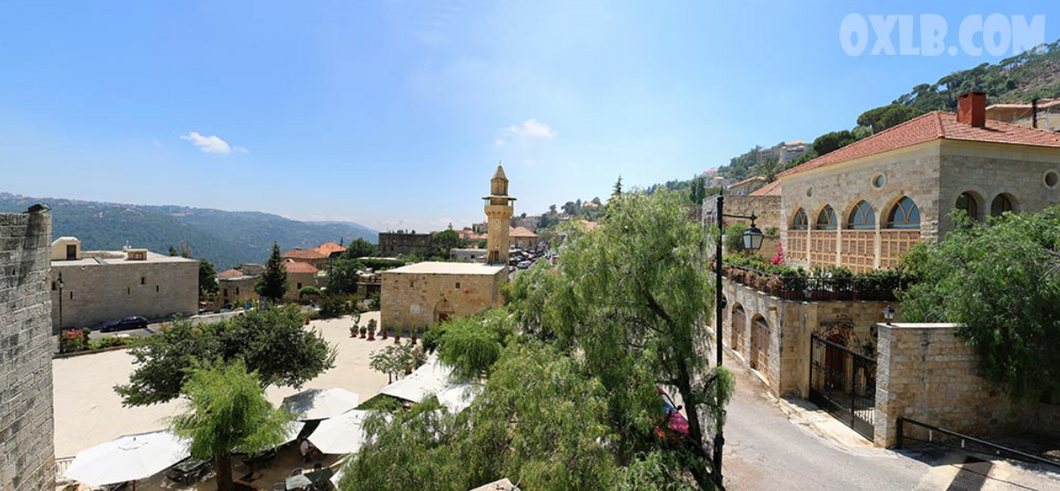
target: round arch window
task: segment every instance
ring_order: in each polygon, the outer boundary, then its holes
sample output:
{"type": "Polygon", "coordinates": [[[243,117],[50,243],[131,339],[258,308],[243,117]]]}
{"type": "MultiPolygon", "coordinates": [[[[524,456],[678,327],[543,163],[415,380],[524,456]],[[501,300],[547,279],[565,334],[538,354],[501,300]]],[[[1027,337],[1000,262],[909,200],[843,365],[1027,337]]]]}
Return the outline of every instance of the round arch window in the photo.
{"type": "Polygon", "coordinates": [[[883,187],[886,183],[886,179],[883,174],[879,174],[873,178],[872,183],[873,187],[879,189],[883,187]]]}
{"type": "Polygon", "coordinates": [[[1060,174],[1056,171],[1051,170],[1046,172],[1043,179],[1046,186],[1050,189],[1056,189],[1060,181],[1060,174]]]}
{"type": "Polygon", "coordinates": [[[957,199],[955,205],[955,209],[961,210],[965,211],[968,217],[974,220],[979,220],[978,203],[975,197],[970,192],[963,192],[957,199]]]}
{"type": "Polygon", "coordinates": [[[992,216],[1000,216],[1005,212],[1010,212],[1014,211],[1013,200],[1008,194],[1000,194],[992,200],[990,212],[992,216]]]}

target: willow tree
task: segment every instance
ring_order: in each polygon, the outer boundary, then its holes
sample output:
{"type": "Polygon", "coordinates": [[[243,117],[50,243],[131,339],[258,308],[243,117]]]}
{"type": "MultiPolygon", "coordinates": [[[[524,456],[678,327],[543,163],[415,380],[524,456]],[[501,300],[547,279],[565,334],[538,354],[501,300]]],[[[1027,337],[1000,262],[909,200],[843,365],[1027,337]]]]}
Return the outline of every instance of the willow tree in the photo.
{"type": "Polygon", "coordinates": [[[238,452],[253,452],[272,448],[283,443],[292,424],[291,417],[285,412],[272,406],[265,397],[264,390],[253,373],[248,373],[242,361],[227,364],[218,364],[196,370],[184,386],[183,393],[188,397],[187,412],[174,417],[169,424],[174,434],[191,440],[190,451],[193,457],[213,459],[215,464],[217,489],[223,491],[236,489],[232,477],[232,454],[238,452]]]}
{"type": "Polygon", "coordinates": [[[651,428],[658,422],[659,401],[656,385],[672,387],[681,395],[688,418],[691,446],[665,446],[664,450],[676,454],[701,487],[712,487],[707,443],[724,418],[724,407],[732,394],[733,380],[728,371],[710,369],[711,339],[703,324],[712,306],[713,292],[703,253],[707,238],[701,226],[687,219],[683,199],[674,192],[659,190],[651,195],[639,191],[612,198],[607,218],[593,232],[570,233],[556,268],[536,268],[516,281],[508,293],[523,331],[555,339],[556,345],[583,357],[588,372],[599,378],[606,391],[610,419],[620,437],[615,441],[620,462],[629,462],[636,454],[659,447],[650,443],[651,428]]]}

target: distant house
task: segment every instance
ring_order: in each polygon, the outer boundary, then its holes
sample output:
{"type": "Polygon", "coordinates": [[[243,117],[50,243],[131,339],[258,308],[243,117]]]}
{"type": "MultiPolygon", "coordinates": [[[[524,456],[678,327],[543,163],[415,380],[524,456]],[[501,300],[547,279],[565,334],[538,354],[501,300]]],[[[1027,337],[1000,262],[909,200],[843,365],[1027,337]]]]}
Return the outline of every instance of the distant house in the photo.
{"type": "Polygon", "coordinates": [[[212,308],[216,310],[230,306],[238,306],[249,300],[254,300],[258,298],[255,288],[258,274],[252,274],[244,268],[243,270],[231,269],[217,273],[218,291],[212,303],[212,308]]]}
{"type": "Polygon", "coordinates": [[[735,183],[728,186],[728,194],[737,196],[749,194],[767,184],[765,176],[754,176],[735,183]]]}
{"type": "Polygon", "coordinates": [[[419,233],[403,231],[398,231],[394,232],[379,232],[378,245],[380,253],[385,256],[395,257],[399,255],[416,254],[426,254],[431,252],[433,246],[431,233],[419,233]]]}
{"type": "Polygon", "coordinates": [[[538,242],[538,235],[526,228],[520,226],[520,227],[509,228],[509,237],[511,242],[511,246],[518,249],[536,249],[538,242]]]}
{"type": "Polygon", "coordinates": [[[308,264],[319,270],[324,268],[327,264],[328,256],[317,249],[304,249],[296,248],[283,254],[282,257],[289,262],[295,262],[308,264]]]}
{"type": "Polygon", "coordinates": [[[345,247],[333,242],[327,242],[313,249],[326,257],[332,259],[336,258],[347,250],[345,247]]]}
{"type": "Polygon", "coordinates": [[[285,265],[286,273],[287,271],[288,288],[287,294],[284,296],[284,300],[293,301],[299,299],[298,293],[303,287],[310,286],[320,286],[320,282],[318,278],[319,269],[309,263],[303,262],[288,261],[285,265]]]}
{"type": "Polygon", "coordinates": [[[996,104],[986,107],[986,119],[1006,122],[1030,128],[1034,126],[1035,118],[1037,122],[1037,128],[1049,131],[1060,131],[1060,100],[1040,100],[1036,107],[1032,104],[996,104]]]}

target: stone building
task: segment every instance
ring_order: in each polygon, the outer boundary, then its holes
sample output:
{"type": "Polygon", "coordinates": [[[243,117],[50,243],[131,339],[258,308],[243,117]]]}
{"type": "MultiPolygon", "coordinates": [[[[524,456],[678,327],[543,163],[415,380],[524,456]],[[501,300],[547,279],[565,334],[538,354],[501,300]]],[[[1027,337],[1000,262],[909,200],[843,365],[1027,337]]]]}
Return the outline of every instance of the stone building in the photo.
{"type": "Polygon", "coordinates": [[[450,250],[450,260],[455,262],[472,263],[483,263],[486,261],[487,253],[487,249],[463,248],[454,248],[450,250]]]}
{"type": "Polygon", "coordinates": [[[382,272],[381,321],[386,328],[426,328],[450,318],[472,314],[482,310],[502,305],[503,299],[498,289],[507,281],[507,265],[491,265],[473,263],[422,262],[382,272]]]}
{"type": "Polygon", "coordinates": [[[281,256],[287,261],[308,264],[319,270],[325,268],[329,259],[329,255],[323,253],[314,247],[313,249],[295,249],[286,252],[281,256]]]}
{"type": "MultiPolygon", "coordinates": [[[[954,227],[950,214],[959,209],[977,221],[1006,212],[1038,211],[1060,202],[1060,134],[986,119],[984,94],[970,92],[960,97],[958,113],[931,112],[779,174],[777,188],[762,195],[725,196],[725,213],[758,214],[760,228],[779,225],[785,264],[807,268],[841,266],[860,272],[893,268],[918,241],[937,241],[954,227]]],[[[720,324],[721,340],[760,376],[774,395],[808,398],[881,445],[893,444],[894,414],[938,415],[938,424],[958,419],[962,415],[927,410],[940,401],[910,393],[910,386],[882,384],[908,380],[890,370],[912,370],[938,362],[952,377],[939,381],[938,391],[979,386],[961,377],[975,377],[967,358],[952,358],[960,341],[940,331],[888,330],[886,335],[908,337],[908,342],[885,344],[880,326],[888,312],[900,321],[902,312],[891,287],[866,287],[840,277],[824,275],[802,282],[726,265],[723,285],[724,307],[720,324]],[[922,364],[905,366],[906,353],[890,358],[896,346],[914,351],[920,339],[938,345],[943,351],[925,351],[922,364]]],[[[950,394],[971,407],[988,403],[971,394],[950,394]]],[[[713,224],[712,199],[704,202],[704,224],[713,224]]],[[[992,419],[984,415],[976,424],[992,419]]]]}
{"type": "Polygon", "coordinates": [[[958,114],[937,111],[919,117],[781,173],[784,225],[782,234],[787,261],[802,266],[845,266],[857,271],[895,267],[901,255],[921,240],[936,240],[954,227],[949,213],[960,208],[977,221],[1009,211],[1038,211],[1060,202],[1060,134],[989,120],[985,116],[985,94],[971,92],[960,97],[958,114]]]}
{"type": "Polygon", "coordinates": [[[513,209],[511,203],[515,198],[508,196],[508,181],[499,165],[491,181],[491,194],[484,198],[489,230],[487,253],[488,264],[472,263],[422,262],[382,272],[381,309],[381,323],[388,329],[426,328],[450,318],[467,315],[504,304],[500,289],[508,280],[509,227],[513,209]]]}
{"type": "Polygon", "coordinates": [[[318,287],[323,285],[324,279],[317,268],[309,263],[302,262],[288,261],[285,265],[288,283],[288,290],[283,299],[287,301],[294,301],[299,299],[299,292],[303,287],[310,286],[318,287]]]}
{"type": "Polygon", "coordinates": [[[378,245],[380,253],[384,256],[394,257],[399,255],[418,254],[422,255],[431,253],[433,246],[431,233],[421,233],[402,231],[394,232],[379,232],[378,245]]]}
{"type": "Polygon", "coordinates": [[[244,268],[243,270],[231,269],[218,273],[216,277],[218,284],[218,291],[214,298],[212,307],[216,309],[237,307],[248,301],[255,300],[259,298],[255,290],[255,286],[258,278],[257,274],[251,274],[244,268]]]}
{"type": "Polygon", "coordinates": [[[3,320],[0,324],[0,334],[4,341],[4,355],[0,357],[0,427],[0,489],[7,491],[33,491],[55,488],[53,394],[51,357],[53,350],[49,316],[51,300],[48,296],[51,217],[41,214],[0,214],[0,310],[3,320]]]}
{"type": "Polygon", "coordinates": [[[530,250],[536,249],[538,246],[538,235],[525,227],[515,227],[509,229],[510,246],[517,249],[530,250]]]}
{"type": "Polygon", "coordinates": [[[1049,131],[1060,131],[1060,100],[1054,99],[1050,100],[1040,100],[1035,104],[996,104],[986,107],[986,119],[1001,121],[1028,127],[1035,127],[1049,131]]]}
{"type": "Polygon", "coordinates": [[[65,236],[53,242],[50,249],[51,267],[51,307],[53,328],[88,327],[134,315],[151,319],[168,318],[175,314],[190,316],[198,313],[198,260],[157,254],[144,249],[126,248],[120,251],[83,251],[79,239],[65,236]]]}

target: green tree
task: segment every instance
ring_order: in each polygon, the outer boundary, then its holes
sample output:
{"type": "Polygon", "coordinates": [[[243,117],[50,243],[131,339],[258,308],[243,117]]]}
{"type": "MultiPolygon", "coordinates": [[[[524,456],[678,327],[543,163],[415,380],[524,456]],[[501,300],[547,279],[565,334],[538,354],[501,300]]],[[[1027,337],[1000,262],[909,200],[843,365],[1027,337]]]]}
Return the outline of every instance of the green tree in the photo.
{"type": "Polygon", "coordinates": [[[729,225],[725,228],[724,241],[725,248],[730,252],[734,253],[738,253],[745,250],[744,246],[743,235],[747,228],[747,226],[742,223],[737,222],[729,225]]]}
{"type": "Polygon", "coordinates": [[[872,109],[861,114],[857,119],[857,124],[860,126],[871,128],[873,133],[877,133],[917,117],[925,113],[923,110],[903,105],[891,103],[893,104],[872,109]]]}
{"type": "Polygon", "coordinates": [[[264,390],[253,373],[248,373],[243,362],[238,360],[229,364],[217,364],[194,370],[182,388],[182,392],[187,398],[187,412],[176,416],[170,422],[170,427],[174,434],[191,440],[190,452],[193,456],[199,458],[212,458],[215,464],[217,489],[222,491],[235,490],[231,466],[232,454],[238,452],[251,452],[269,449],[282,444],[292,423],[290,416],[285,412],[272,406],[265,397],[264,390]]]}
{"type": "Polygon", "coordinates": [[[327,286],[329,294],[337,294],[352,293],[356,292],[360,271],[366,269],[361,261],[357,259],[351,259],[343,256],[338,259],[334,260],[331,267],[328,272],[327,281],[327,286]]]}
{"type": "MultiPolygon", "coordinates": [[[[455,376],[465,379],[478,379],[488,374],[490,368],[500,357],[504,348],[515,333],[506,309],[494,309],[481,314],[453,319],[440,326],[431,329],[427,334],[438,329],[443,332],[436,344],[439,351],[439,360],[445,364],[453,367],[455,376]]],[[[426,348],[428,340],[425,335],[424,344],[426,348]]]]}
{"type": "Polygon", "coordinates": [[[778,157],[769,157],[758,162],[752,169],[753,174],[764,177],[767,183],[771,183],[775,181],[778,174],[784,170],[785,170],[785,166],[780,162],[778,157]]]}
{"type": "Polygon", "coordinates": [[[621,174],[616,181],[613,187],[613,191],[611,197],[613,198],[621,195],[623,191],[622,186],[622,179],[621,174]]]}
{"type": "Polygon", "coordinates": [[[172,326],[156,335],[143,338],[130,350],[136,367],[126,384],[114,387],[126,406],[146,405],[170,401],[180,395],[180,390],[199,363],[219,359],[225,362],[241,359],[251,371],[256,372],[263,386],[276,385],[300,387],[303,383],[334,367],[335,347],[327,343],[319,332],[304,329],[304,316],[295,307],[281,308],[274,307],[266,310],[253,310],[228,320],[214,324],[194,325],[187,319],[176,319],[172,326]]]}
{"type": "Polygon", "coordinates": [[[905,264],[919,280],[902,294],[903,317],[910,322],[947,322],[960,324],[955,332],[977,350],[982,371],[988,380],[1004,388],[1017,399],[1035,400],[1044,395],[1060,394],[1060,359],[1054,351],[1060,344],[1060,250],[1060,207],[1051,207],[1040,213],[1007,214],[984,225],[972,223],[961,211],[955,214],[956,229],[948,234],[939,244],[921,243],[906,257],[905,264]]]}
{"type": "Polygon", "coordinates": [[[813,143],[813,149],[817,155],[822,156],[832,152],[857,141],[855,136],[850,130],[841,130],[820,135],[813,143]]]}
{"type": "Polygon", "coordinates": [[[309,286],[305,286],[299,290],[298,295],[300,299],[308,297],[315,298],[319,298],[323,295],[320,289],[310,285],[309,286]]]}
{"type": "Polygon", "coordinates": [[[255,286],[255,290],[260,296],[277,302],[283,298],[289,287],[285,265],[278,244],[274,243],[273,250],[265,265],[264,270],[260,276],[255,286]]]}
{"type": "Polygon", "coordinates": [[[204,259],[199,261],[198,286],[199,284],[199,296],[200,300],[205,300],[218,292],[219,288],[216,278],[215,266],[210,262],[204,259]]]}
{"type": "Polygon", "coordinates": [[[697,176],[692,179],[689,191],[689,200],[696,205],[701,205],[706,196],[706,184],[705,179],[701,176],[697,176]]]}
{"type": "Polygon", "coordinates": [[[350,259],[357,259],[363,257],[369,257],[376,256],[378,252],[376,245],[367,241],[362,238],[358,238],[350,243],[343,255],[343,257],[350,259]]]}
{"type": "Polygon", "coordinates": [[[703,450],[714,428],[724,423],[724,408],[733,391],[731,373],[709,369],[710,342],[702,325],[712,304],[710,273],[703,267],[702,250],[707,239],[704,229],[686,220],[679,194],[660,189],[651,195],[630,192],[609,205],[609,217],[593,233],[569,237],[557,268],[538,268],[517,277],[511,296],[522,330],[555,337],[557,343],[584,355],[589,372],[600,378],[608,396],[609,416],[621,437],[615,442],[620,460],[627,461],[645,445],[645,438],[657,412],[656,384],[675,387],[684,401],[695,451],[689,454],[676,449],[699,485],[710,488],[710,462],[703,450]],[[543,312],[528,315],[524,312],[539,307],[543,312]]]}
{"type": "Polygon", "coordinates": [[[451,229],[449,229],[433,234],[431,238],[434,253],[439,256],[444,260],[448,260],[451,249],[463,247],[466,245],[464,241],[457,232],[451,229]]]}

